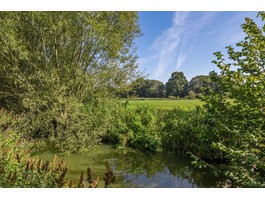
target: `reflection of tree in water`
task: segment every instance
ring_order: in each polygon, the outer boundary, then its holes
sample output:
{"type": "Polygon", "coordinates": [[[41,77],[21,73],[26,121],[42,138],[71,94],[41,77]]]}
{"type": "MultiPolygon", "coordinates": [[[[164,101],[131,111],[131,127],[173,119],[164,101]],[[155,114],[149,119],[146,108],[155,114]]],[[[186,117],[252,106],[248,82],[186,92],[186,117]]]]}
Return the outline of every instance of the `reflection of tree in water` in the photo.
{"type": "Polygon", "coordinates": [[[182,182],[190,187],[214,187],[217,180],[208,170],[200,170],[193,167],[190,163],[190,159],[183,156],[179,156],[175,154],[157,153],[144,153],[137,150],[125,149],[127,150],[118,150],[113,153],[104,155],[102,155],[106,157],[100,157],[100,158],[108,159],[112,166],[118,176],[122,176],[123,180],[126,184],[130,184],[135,185],[136,180],[140,181],[144,181],[147,177],[149,181],[152,181],[154,187],[165,185],[170,183],[165,181],[170,181],[182,182]]]}
{"type": "Polygon", "coordinates": [[[180,156],[172,154],[168,154],[167,156],[164,156],[164,167],[166,167],[169,171],[169,172],[172,176],[188,180],[189,183],[195,186],[200,187],[216,187],[217,185],[216,183],[221,180],[221,179],[214,175],[214,171],[213,171],[209,169],[198,169],[191,165],[191,161],[188,157],[180,156]]]}

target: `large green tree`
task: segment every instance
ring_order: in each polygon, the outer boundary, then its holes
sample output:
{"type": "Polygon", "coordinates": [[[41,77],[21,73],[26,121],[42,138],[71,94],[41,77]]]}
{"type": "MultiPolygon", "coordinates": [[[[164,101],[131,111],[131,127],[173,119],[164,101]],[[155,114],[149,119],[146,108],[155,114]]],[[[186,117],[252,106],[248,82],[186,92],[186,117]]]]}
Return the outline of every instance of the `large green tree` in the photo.
{"type": "Polygon", "coordinates": [[[166,84],[166,94],[167,96],[184,97],[186,94],[187,96],[188,81],[184,75],[184,73],[182,72],[173,72],[171,75],[171,76],[166,84]]]}
{"type": "Polygon", "coordinates": [[[140,33],[138,22],[138,16],[136,12],[0,12],[0,23],[1,27],[0,34],[0,97],[1,105],[11,109],[22,108],[28,108],[29,104],[38,106],[41,104],[46,107],[51,103],[55,101],[58,94],[65,96],[77,96],[81,101],[85,101],[93,95],[121,88],[122,86],[126,85],[129,79],[134,76],[137,65],[135,64],[136,58],[132,50],[133,41],[140,33]]]}
{"type": "Polygon", "coordinates": [[[100,124],[105,123],[102,116],[97,115],[100,108],[95,106],[103,97],[110,96],[118,90],[125,89],[137,74],[137,67],[134,46],[134,39],[140,35],[137,12],[0,12],[0,106],[16,112],[27,112],[30,123],[28,125],[31,129],[26,132],[32,137],[56,138],[59,144],[66,141],[74,146],[84,144],[88,145],[93,142],[101,131],[94,128],[100,124]]]}

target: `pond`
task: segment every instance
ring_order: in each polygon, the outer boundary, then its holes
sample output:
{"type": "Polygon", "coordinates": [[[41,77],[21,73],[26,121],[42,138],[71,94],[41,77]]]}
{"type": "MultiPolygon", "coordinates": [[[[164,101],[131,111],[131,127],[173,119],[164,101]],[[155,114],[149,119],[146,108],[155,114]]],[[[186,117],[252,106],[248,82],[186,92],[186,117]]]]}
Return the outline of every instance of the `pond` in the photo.
{"type": "MultiPolygon", "coordinates": [[[[197,169],[190,164],[191,160],[189,157],[170,153],[146,153],[133,149],[116,149],[109,145],[99,145],[92,151],[62,156],[64,155],[57,155],[60,160],[63,159],[68,163],[68,171],[66,179],[70,178],[74,181],[74,186],[77,186],[81,172],[87,173],[86,172],[89,166],[92,170],[93,179],[99,176],[99,183],[98,187],[104,187],[104,183],[103,178],[106,171],[105,162],[108,161],[113,171],[116,178],[115,182],[109,187],[118,188],[122,187],[161,188],[177,188],[208,187],[216,187],[216,184],[219,180],[213,171],[211,171],[204,169],[197,169]]],[[[40,157],[43,161],[52,160],[56,153],[52,149],[48,148],[31,156],[36,157],[40,157]]]]}

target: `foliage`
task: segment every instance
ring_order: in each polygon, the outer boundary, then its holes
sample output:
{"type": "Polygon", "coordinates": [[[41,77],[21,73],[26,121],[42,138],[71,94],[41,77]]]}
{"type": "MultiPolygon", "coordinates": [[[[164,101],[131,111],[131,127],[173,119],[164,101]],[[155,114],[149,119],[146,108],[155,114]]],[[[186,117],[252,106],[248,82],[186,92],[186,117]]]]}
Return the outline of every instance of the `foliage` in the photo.
{"type": "Polygon", "coordinates": [[[183,72],[173,72],[171,75],[171,76],[166,84],[166,96],[170,96],[183,97],[186,95],[188,86],[188,82],[183,72]]]}
{"type": "Polygon", "coordinates": [[[0,12],[1,24],[0,57],[1,63],[0,72],[1,76],[0,97],[1,105],[12,110],[33,109],[37,106],[43,109],[47,109],[52,102],[59,96],[63,97],[74,96],[82,102],[89,100],[98,94],[104,95],[108,91],[119,89],[131,78],[134,76],[136,67],[135,62],[135,57],[130,49],[133,44],[133,39],[139,35],[138,17],[136,12],[0,12]]]}
{"type": "Polygon", "coordinates": [[[211,91],[218,91],[218,87],[216,82],[212,81],[209,75],[201,75],[194,77],[190,80],[188,88],[189,91],[192,91],[196,93],[196,94],[200,94],[209,95],[211,91]]]}
{"type": "Polygon", "coordinates": [[[65,182],[64,178],[67,172],[67,168],[63,161],[59,162],[57,158],[55,157],[52,162],[47,162],[43,164],[41,159],[34,159],[30,157],[29,151],[25,151],[25,147],[29,144],[20,137],[19,132],[21,125],[18,121],[22,118],[14,115],[5,111],[1,110],[0,119],[0,148],[1,146],[0,155],[1,159],[0,160],[0,187],[21,187],[19,188],[28,187],[32,188],[35,187],[62,187],[65,182]]]}
{"type": "MultiPolygon", "coordinates": [[[[211,150],[218,154],[217,158],[221,160],[223,164],[216,166],[217,170],[229,179],[231,186],[250,187],[264,187],[265,173],[265,164],[264,141],[265,125],[264,121],[265,115],[264,109],[265,105],[264,90],[265,92],[265,83],[264,79],[265,75],[264,67],[265,59],[264,55],[265,43],[265,24],[260,29],[252,19],[246,18],[245,23],[241,25],[243,30],[246,35],[243,41],[237,43],[236,47],[228,46],[227,51],[230,62],[225,61],[224,56],[221,52],[214,53],[216,57],[215,63],[220,70],[221,77],[215,72],[211,72],[211,77],[214,82],[218,83],[220,92],[215,92],[205,98],[205,108],[207,111],[207,116],[211,122],[211,128],[204,137],[210,141],[211,145],[211,150]],[[225,99],[228,97],[234,100],[232,102],[225,99]]],[[[262,12],[257,15],[264,21],[265,17],[265,13],[262,12]]],[[[206,161],[209,160],[202,158],[206,161]]]]}
{"type": "Polygon", "coordinates": [[[165,87],[163,83],[163,82],[156,80],[151,80],[142,78],[138,78],[138,79],[131,83],[131,89],[129,93],[130,96],[134,96],[152,98],[161,98],[165,97],[165,87]]]}
{"type": "Polygon", "coordinates": [[[204,113],[203,109],[198,106],[196,108],[189,111],[186,111],[178,108],[167,111],[163,119],[165,124],[163,130],[163,136],[162,138],[163,148],[177,152],[183,153],[191,151],[195,154],[200,154],[207,155],[207,152],[210,156],[210,154],[207,147],[206,149],[204,145],[199,144],[204,142],[203,141],[200,136],[200,132],[203,132],[207,127],[207,122],[204,113]]]}
{"type": "Polygon", "coordinates": [[[196,98],[196,93],[194,91],[190,90],[189,92],[188,90],[188,96],[187,97],[188,99],[192,99],[196,98]]]}
{"type": "Polygon", "coordinates": [[[66,102],[66,99],[60,103],[56,104],[48,110],[44,112],[39,110],[35,110],[27,113],[27,118],[25,122],[25,126],[24,137],[29,140],[38,141],[42,140],[54,145],[60,152],[70,153],[71,152],[82,151],[90,149],[94,145],[98,143],[104,127],[103,122],[105,118],[101,109],[97,108],[97,112],[95,107],[81,104],[73,99],[68,99],[66,102]]]}
{"type": "Polygon", "coordinates": [[[103,137],[103,141],[113,143],[117,145],[122,147],[129,146],[143,150],[147,150],[154,151],[161,149],[161,142],[160,138],[161,126],[161,122],[157,116],[159,114],[160,114],[159,110],[147,106],[143,106],[136,109],[121,109],[118,111],[119,117],[113,117],[115,121],[108,131],[103,137]]]}
{"type": "Polygon", "coordinates": [[[137,12],[0,12],[0,66],[0,106],[12,111],[26,114],[24,136],[29,139],[47,139],[65,151],[73,151],[86,149],[94,145],[101,134],[100,126],[104,121],[102,104],[100,98],[113,96],[116,92],[128,88],[128,83],[137,76],[136,67],[137,69],[136,58],[133,47],[133,40],[140,35],[137,12]]]}
{"type": "MultiPolygon", "coordinates": [[[[65,178],[68,170],[68,166],[62,159],[60,162],[56,155],[54,157],[51,161],[47,160],[44,164],[42,159],[30,157],[31,152],[28,146],[32,144],[24,139],[19,132],[23,131],[24,126],[21,122],[26,115],[15,115],[2,109],[0,111],[0,174],[0,187],[13,188],[55,188],[68,187],[70,188],[74,186],[72,180],[65,178]]],[[[99,177],[93,178],[91,169],[87,168],[87,187],[92,188],[96,188],[98,185],[99,177]]],[[[115,181],[115,176],[108,163],[106,161],[106,168],[107,174],[106,179],[107,187],[115,181]]],[[[83,172],[82,172],[79,183],[75,187],[85,187],[83,172]]]]}

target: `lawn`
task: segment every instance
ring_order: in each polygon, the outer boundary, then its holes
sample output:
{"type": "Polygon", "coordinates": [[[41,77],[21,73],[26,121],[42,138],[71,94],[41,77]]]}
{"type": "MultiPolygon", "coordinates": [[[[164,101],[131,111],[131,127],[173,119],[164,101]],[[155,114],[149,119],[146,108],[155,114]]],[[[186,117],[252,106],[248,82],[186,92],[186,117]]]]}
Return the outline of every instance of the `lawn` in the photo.
{"type": "Polygon", "coordinates": [[[154,107],[161,109],[167,110],[179,107],[180,108],[186,110],[188,110],[196,107],[196,105],[200,105],[199,106],[203,105],[203,103],[201,100],[197,99],[193,99],[191,100],[187,99],[179,100],[161,99],[141,99],[137,100],[129,100],[129,102],[127,106],[129,108],[136,108],[140,106],[146,105],[154,107]]]}

